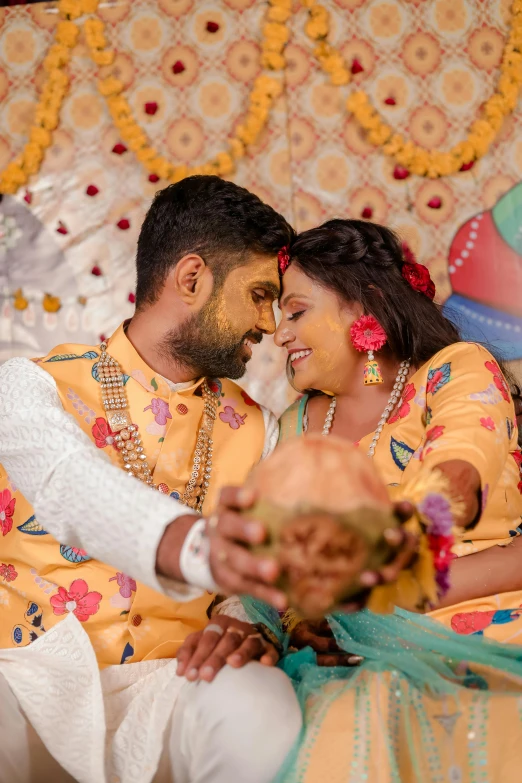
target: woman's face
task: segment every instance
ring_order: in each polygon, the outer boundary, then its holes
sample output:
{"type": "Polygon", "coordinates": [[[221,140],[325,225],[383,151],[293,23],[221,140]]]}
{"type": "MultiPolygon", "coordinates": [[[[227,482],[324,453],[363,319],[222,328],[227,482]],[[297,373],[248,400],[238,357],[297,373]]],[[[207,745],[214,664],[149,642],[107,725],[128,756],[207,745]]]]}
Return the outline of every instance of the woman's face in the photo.
{"type": "Polygon", "coordinates": [[[342,303],[336,295],[309,278],[295,265],[291,263],[284,275],[280,303],[282,318],[275,334],[275,343],[288,351],[288,359],[294,372],[294,386],[300,390],[315,389],[337,393],[341,392],[347,379],[352,377],[363,356],[354,349],[349,335],[350,325],[363,313],[359,304],[349,305],[342,303]]]}

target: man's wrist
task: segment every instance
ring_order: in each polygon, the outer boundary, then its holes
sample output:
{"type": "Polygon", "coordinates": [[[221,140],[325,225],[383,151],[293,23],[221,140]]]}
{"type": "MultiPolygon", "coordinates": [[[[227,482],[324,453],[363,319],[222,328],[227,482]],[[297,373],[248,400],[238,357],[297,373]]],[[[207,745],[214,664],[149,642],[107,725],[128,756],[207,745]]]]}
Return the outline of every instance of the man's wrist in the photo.
{"type": "Polygon", "coordinates": [[[207,590],[211,593],[218,591],[218,586],[214,580],[210,566],[210,543],[207,533],[207,525],[205,519],[198,519],[192,526],[188,532],[182,547],[179,562],[180,570],[184,581],[192,586],[207,590]]]}
{"type": "Polygon", "coordinates": [[[161,576],[180,582],[186,582],[180,566],[180,557],[184,542],[187,535],[192,527],[201,517],[194,514],[187,514],[178,517],[166,527],[162,537],[159,543],[156,555],[156,573],[161,576]]]}

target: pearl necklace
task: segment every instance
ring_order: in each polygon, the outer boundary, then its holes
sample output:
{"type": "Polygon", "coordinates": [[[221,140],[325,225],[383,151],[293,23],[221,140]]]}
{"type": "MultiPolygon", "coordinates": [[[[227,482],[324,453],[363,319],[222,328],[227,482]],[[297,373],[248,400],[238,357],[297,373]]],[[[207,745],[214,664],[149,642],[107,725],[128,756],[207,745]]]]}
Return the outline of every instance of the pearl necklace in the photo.
{"type": "MultiPolygon", "coordinates": [[[[165,494],[170,494],[170,488],[164,483],[154,484],[151,470],[146,457],[137,425],[133,424],[126,395],[124,374],[116,360],[107,353],[107,343],[102,343],[100,347],[101,353],[97,366],[103,406],[106,412],[108,425],[114,436],[114,444],[121,454],[125,471],[130,475],[165,494]]],[[[203,417],[197,437],[192,468],[187,485],[179,501],[200,513],[208,490],[211,475],[213,447],[212,433],[218,405],[218,396],[210,391],[206,378],[201,386],[204,403],[203,417]]]]}
{"type": "MultiPolygon", "coordinates": [[[[368,456],[373,457],[377,443],[378,443],[382,430],[400,398],[410,367],[410,360],[401,362],[391,395],[379,421],[368,451],[368,456]]],[[[322,433],[323,436],[328,436],[331,429],[337,403],[335,395],[331,400],[324,422],[322,433]]]]}

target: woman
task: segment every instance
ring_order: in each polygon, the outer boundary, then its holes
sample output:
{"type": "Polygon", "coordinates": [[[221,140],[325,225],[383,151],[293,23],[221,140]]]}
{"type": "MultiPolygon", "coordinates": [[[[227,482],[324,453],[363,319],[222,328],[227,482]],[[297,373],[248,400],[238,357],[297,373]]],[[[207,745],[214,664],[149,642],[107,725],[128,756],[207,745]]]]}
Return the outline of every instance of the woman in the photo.
{"type": "Polygon", "coordinates": [[[459,559],[452,563],[450,584],[433,616],[460,633],[482,632],[499,641],[522,641],[522,618],[517,611],[522,604],[522,553],[517,552],[522,499],[519,489],[520,469],[515,413],[507,384],[494,358],[482,346],[460,342],[456,328],[444,317],[433,301],[434,287],[424,266],[405,261],[400,245],[390,230],[360,221],[335,221],[300,235],[292,249],[293,259],[283,278],[282,318],[276,334],[276,343],[286,349],[294,386],[300,389],[328,389],[334,396],[307,394],[281,417],[281,437],[308,432],[329,431],[356,442],[371,455],[382,477],[395,493],[411,478],[436,468],[445,474],[466,507],[460,522],[466,531],[452,548],[459,559]],[[387,340],[376,354],[384,382],[365,386],[362,379],[367,358],[362,349],[360,333],[367,321],[370,326],[369,347],[387,340]]]}
{"type": "MultiPolygon", "coordinates": [[[[335,613],[330,622],[339,647],[320,630],[295,626],[290,644],[312,641],[319,652],[333,654],[340,648],[362,662],[358,668],[319,669],[308,649],[284,658],[283,667],[295,679],[308,723],[300,745],[280,775],[284,781],[455,781],[518,780],[522,756],[519,738],[522,726],[522,652],[514,645],[489,645],[481,637],[522,644],[522,577],[519,529],[522,507],[514,409],[504,377],[492,356],[481,346],[460,342],[458,332],[433,303],[434,287],[425,268],[406,260],[394,235],[385,228],[365,222],[335,220],[298,236],[289,257],[282,256],[283,287],[280,304],[282,315],[275,342],[288,351],[289,370],[295,389],[308,392],[281,417],[281,437],[330,432],[359,444],[375,462],[390,491],[400,497],[401,485],[436,468],[446,476],[454,494],[463,501],[459,524],[467,530],[452,547],[457,559],[438,557],[440,601],[432,616],[439,624],[405,612],[393,617],[335,613]]],[[[244,600],[251,620],[264,623],[288,645],[276,616],[258,603],[244,600]]],[[[371,588],[374,574],[362,579],[371,588]]]]}

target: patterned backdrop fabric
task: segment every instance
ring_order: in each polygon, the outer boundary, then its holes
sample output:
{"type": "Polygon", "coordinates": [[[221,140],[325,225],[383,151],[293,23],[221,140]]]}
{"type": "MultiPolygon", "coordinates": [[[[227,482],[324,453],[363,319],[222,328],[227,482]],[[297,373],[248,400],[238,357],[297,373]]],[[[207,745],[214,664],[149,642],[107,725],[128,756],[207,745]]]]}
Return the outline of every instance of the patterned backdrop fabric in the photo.
{"type": "MultiPolygon", "coordinates": [[[[352,87],[333,87],[318,67],[304,29],[307,13],[298,3],[291,19],[284,90],[258,143],[240,163],[233,178],[282,212],[300,230],[332,217],[361,217],[363,213],[398,230],[435,278],[440,302],[448,301],[491,342],[513,359],[522,359],[522,105],[506,120],[498,141],[472,170],[439,180],[393,178],[393,161],[368,144],[344,104],[352,87]],[[484,305],[480,285],[496,292],[484,305]],[[435,198],[441,202],[438,208],[427,206],[435,198]]],[[[72,87],[64,102],[60,124],[39,174],[15,196],[4,196],[0,208],[0,361],[14,355],[38,356],[60,342],[94,342],[132,314],[135,245],[143,216],[159,184],[153,184],[131,151],[119,155],[111,151],[120,139],[96,85],[97,72],[82,38],[72,53],[72,87]],[[46,293],[60,297],[62,306],[57,313],[43,311],[42,300],[46,293]],[[30,304],[23,311],[15,308],[15,295],[20,288],[30,304]],[[98,190],[94,197],[85,193],[90,184],[98,190]]],[[[111,46],[117,51],[116,71],[138,120],[156,148],[174,162],[201,163],[226,148],[227,139],[245,111],[253,79],[260,73],[260,41],[266,6],[261,0],[103,0],[100,10],[111,46]],[[171,66],[180,59],[187,70],[174,78],[171,66]],[[146,102],[158,103],[156,115],[146,114],[146,102]],[[209,20],[220,25],[216,33],[206,30],[209,20]]],[[[443,150],[464,139],[483,102],[493,93],[510,22],[509,0],[323,0],[331,14],[331,40],[351,63],[355,57],[365,69],[354,77],[390,125],[424,148],[443,150]]],[[[58,19],[54,2],[0,9],[0,168],[4,167],[23,147],[44,76],[41,65],[58,19]]],[[[284,380],[284,356],[266,339],[256,351],[244,383],[252,396],[280,412],[294,395],[284,380]]]]}

